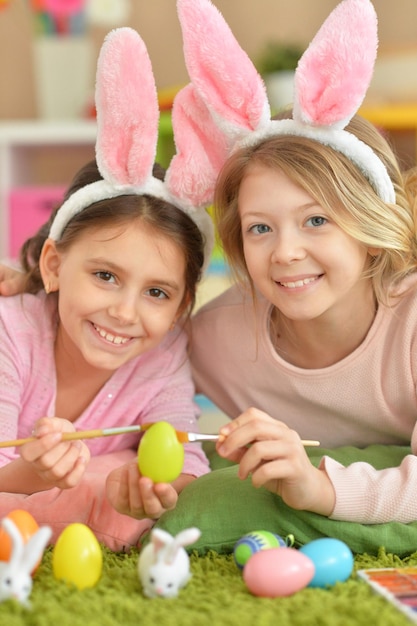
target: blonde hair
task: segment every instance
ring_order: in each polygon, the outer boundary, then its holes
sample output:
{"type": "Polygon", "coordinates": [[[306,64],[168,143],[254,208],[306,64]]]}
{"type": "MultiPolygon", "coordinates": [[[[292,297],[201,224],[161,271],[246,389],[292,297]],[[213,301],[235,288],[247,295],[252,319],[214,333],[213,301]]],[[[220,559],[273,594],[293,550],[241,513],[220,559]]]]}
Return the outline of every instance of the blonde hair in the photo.
{"type": "MultiPolygon", "coordinates": [[[[415,221],[417,209],[417,169],[403,176],[393,152],[387,142],[374,126],[359,116],[355,116],[348,125],[346,129],[372,148],[385,165],[396,191],[396,204],[388,204],[382,201],[362,172],[344,155],[314,140],[295,136],[277,136],[269,138],[254,146],[239,149],[228,159],[218,179],[215,196],[215,215],[220,239],[231,268],[237,279],[253,285],[245,262],[238,206],[238,196],[241,183],[248,170],[256,165],[280,170],[319,203],[341,229],[366,247],[378,248],[380,252],[371,260],[367,275],[371,277],[376,297],[379,302],[387,303],[389,290],[409,274],[417,270],[417,242],[415,221]]],[[[284,119],[292,114],[289,110],[278,116],[284,119]]]]}

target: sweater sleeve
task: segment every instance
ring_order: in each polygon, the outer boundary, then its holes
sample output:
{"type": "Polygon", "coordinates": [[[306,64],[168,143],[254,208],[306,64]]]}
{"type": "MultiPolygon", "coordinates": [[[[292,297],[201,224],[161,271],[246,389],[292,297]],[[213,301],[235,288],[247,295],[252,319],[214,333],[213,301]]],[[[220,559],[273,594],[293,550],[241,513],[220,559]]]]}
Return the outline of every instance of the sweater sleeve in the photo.
{"type": "MultiPolygon", "coordinates": [[[[10,332],[13,326],[8,324],[7,315],[0,315],[0,335],[2,339],[0,343],[0,438],[3,441],[19,437],[19,421],[22,393],[22,388],[25,383],[24,375],[22,365],[19,366],[20,358],[12,337],[10,332]]],[[[15,448],[4,448],[0,450],[0,465],[1,467],[19,456],[15,448]]]]}
{"type": "Polygon", "coordinates": [[[404,458],[400,466],[381,470],[377,470],[367,463],[357,462],[345,467],[329,457],[324,457],[321,462],[320,468],[326,471],[334,487],[336,494],[336,504],[331,516],[331,519],[355,522],[366,524],[376,524],[394,521],[408,523],[417,520],[417,501],[416,496],[417,474],[417,457],[411,453],[404,458]]]}

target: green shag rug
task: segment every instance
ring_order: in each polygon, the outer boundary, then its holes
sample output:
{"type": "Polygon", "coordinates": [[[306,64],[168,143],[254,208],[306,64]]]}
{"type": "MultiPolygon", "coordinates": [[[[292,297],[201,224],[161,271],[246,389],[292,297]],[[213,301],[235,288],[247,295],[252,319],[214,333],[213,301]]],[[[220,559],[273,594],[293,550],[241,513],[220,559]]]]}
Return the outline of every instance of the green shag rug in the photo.
{"type": "MultiPolygon", "coordinates": [[[[191,555],[192,579],[175,599],[149,599],[143,596],[137,574],[137,550],[127,554],[111,552],[103,547],[104,565],[102,577],[94,588],[79,591],[55,579],[51,571],[52,548],[48,548],[36,573],[31,597],[32,607],[29,611],[10,599],[0,605],[0,626],[171,626],[328,626],[368,626],[374,624],[389,626],[405,626],[410,624],[408,618],[376,593],[353,573],[350,579],[329,589],[306,588],[288,598],[264,599],[253,596],[247,589],[231,555],[221,555],[211,551],[204,556],[191,555]]],[[[417,552],[408,557],[401,559],[380,549],[378,556],[356,555],[354,569],[417,565],[417,552]]]]}

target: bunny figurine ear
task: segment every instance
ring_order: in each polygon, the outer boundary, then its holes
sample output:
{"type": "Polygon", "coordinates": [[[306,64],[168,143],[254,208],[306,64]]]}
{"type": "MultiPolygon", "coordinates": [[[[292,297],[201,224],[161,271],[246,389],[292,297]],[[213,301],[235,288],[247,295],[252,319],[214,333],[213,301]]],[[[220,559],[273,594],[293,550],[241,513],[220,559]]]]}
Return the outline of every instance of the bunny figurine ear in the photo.
{"type": "Polygon", "coordinates": [[[46,546],[52,534],[52,529],[48,526],[44,526],[38,529],[25,545],[21,534],[13,520],[6,517],[2,520],[1,524],[10,537],[12,544],[12,549],[10,558],[8,562],[2,563],[2,567],[0,573],[0,601],[13,597],[23,604],[29,606],[28,599],[32,589],[32,579],[31,575],[36,565],[41,559],[46,546]]]}
{"type": "Polygon", "coordinates": [[[270,120],[266,95],[262,80],[247,56],[241,49],[220,13],[209,0],[177,0],[178,12],[183,34],[185,60],[192,83],[210,111],[216,123],[225,135],[233,151],[241,146],[254,145],[265,139],[278,135],[298,135],[320,142],[347,156],[361,171],[384,201],[395,203],[395,191],[385,166],[371,148],[344,129],[363,101],[372,76],[377,48],[377,19],[371,0],[342,0],[326,20],[299,62],[295,77],[293,119],[270,120]]]}
{"type": "Polygon", "coordinates": [[[173,539],[171,537],[171,543],[167,546],[166,557],[166,563],[173,563],[178,552],[180,548],[191,544],[197,541],[201,535],[201,531],[197,528],[193,527],[184,530],[178,533],[173,539]]]}
{"type": "MultiPolygon", "coordinates": [[[[208,122],[208,113],[204,104],[196,98],[188,98],[188,90],[177,95],[178,101],[174,107],[174,134],[180,153],[168,175],[169,185],[156,178],[152,174],[157,148],[159,116],[157,93],[150,60],[144,43],[137,32],[130,28],[124,27],[112,31],[107,35],[100,52],[97,68],[95,97],[97,113],[96,161],[103,179],[81,188],[71,195],[60,208],[51,227],[50,238],[59,241],[65,227],[72,217],[95,202],[123,195],[151,195],[174,205],[188,214],[196,223],[203,235],[205,242],[205,267],[209,261],[214,241],[214,230],[212,221],[205,209],[212,199],[214,185],[210,169],[205,170],[212,157],[205,155],[198,134],[208,122]]],[[[212,122],[211,154],[222,153],[224,141],[212,122]]]]}

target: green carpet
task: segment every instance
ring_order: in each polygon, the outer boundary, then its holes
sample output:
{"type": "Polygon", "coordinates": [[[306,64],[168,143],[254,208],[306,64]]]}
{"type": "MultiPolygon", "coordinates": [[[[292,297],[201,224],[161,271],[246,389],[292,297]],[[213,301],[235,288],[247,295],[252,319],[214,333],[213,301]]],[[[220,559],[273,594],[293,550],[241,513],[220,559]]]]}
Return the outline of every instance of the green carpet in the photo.
{"type": "MultiPolygon", "coordinates": [[[[103,575],[95,588],[79,591],[55,580],[51,571],[52,551],[49,547],[35,576],[33,591],[31,595],[32,609],[28,610],[11,600],[0,604],[0,626],[136,626],[140,625],[165,626],[254,626],[367,626],[371,624],[389,626],[405,626],[411,624],[408,619],[353,574],[350,579],[327,590],[307,588],[288,598],[265,599],[252,596],[248,591],[231,555],[220,556],[213,551],[200,558],[195,552],[191,557],[192,579],[176,599],[148,599],[143,596],[136,571],[137,553],[115,554],[103,548],[104,558],[103,575]]],[[[377,557],[358,555],[355,560],[355,568],[417,565],[417,552],[402,560],[381,550],[377,557]]]]}

